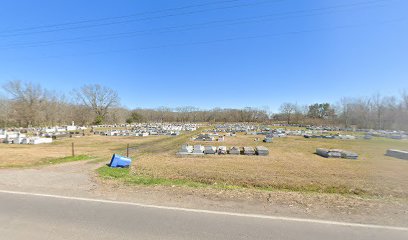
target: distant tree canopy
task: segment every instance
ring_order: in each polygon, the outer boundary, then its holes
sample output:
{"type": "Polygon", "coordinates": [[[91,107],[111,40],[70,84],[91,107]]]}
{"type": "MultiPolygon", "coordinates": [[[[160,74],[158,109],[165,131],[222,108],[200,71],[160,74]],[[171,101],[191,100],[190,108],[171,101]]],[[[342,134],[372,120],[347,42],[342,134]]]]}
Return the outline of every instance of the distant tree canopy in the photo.
{"type": "Polygon", "coordinates": [[[334,116],[335,112],[334,110],[329,103],[324,103],[318,104],[320,103],[316,103],[308,106],[308,111],[307,116],[311,118],[315,118],[326,119],[330,117],[334,116]]]}
{"type": "Polygon", "coordinates": [[[394,97],[383,97],[378,94],[371,96],[373,97],[350,99],[352,98],[342,98],[337,104],[332,105],[328,103],[317,103],[306,106],[300,107],[292,103],[285,103],[280,106],[280,113],[274,115],[274,120],[285,121],[291,123],[309,125],[335,125],[347,127],[354,125],[359,128],[372,129],[389,129],[408,130],[408,100],[407,93],[403,92],[400,98],[394,97]],[[303,112],[299,109],[304,109],[303,112]]]}
{"type": "Polygon", "coordinates": [[[52,126],[57,125],[70,124],[73,120],[78,125],[100,124],[104,123],[111,124],[146,122],[256,122],[260,123],[283,122],[288,124],[319,125],[333,125],[349,127],[355,125],[359,128],[408,130],[408,93],[404,92],[399,96],[382,96],[378,94],[364,98],[343,98],[337,103],[317,103],[301,106],[295,103],[286,102],[281,105],[278,113],[272,115],[264,109],[249,107],[240,109],[218,108],[204,110],[191,106],[173,108],[165,107],[159,107],[155,109],[135,109],[131,110],[119,107],[120,101],[118,94],[115,90],[97,84],[93,85],[86,85],[73,91],[69,97],[45,89],[37,84],[18,81],[9,81],[1,87],[6,95],[0,95],[0,127],[52,126]]]}
{"type": "Polygon", "coordinates": [[[130,124],[131,123],[138,123],[144,121],[144,119],[142,115],[136,111],[131,111],[130,114],[129,118],[126,119],[126,123],[130,124]]]}

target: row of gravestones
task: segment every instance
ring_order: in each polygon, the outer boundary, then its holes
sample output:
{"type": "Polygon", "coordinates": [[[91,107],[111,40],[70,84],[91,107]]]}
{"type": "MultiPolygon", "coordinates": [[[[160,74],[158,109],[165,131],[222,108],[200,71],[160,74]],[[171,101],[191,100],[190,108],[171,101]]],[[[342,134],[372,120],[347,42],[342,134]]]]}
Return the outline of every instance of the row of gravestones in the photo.
{"type": "Polygon", "coordinates": [[[18,133],[14,133],[16,134],[6,134],[4,138],[2,137],[0,138],[0,142],[2,142],[10,144],[35,144],[52,143],[53,139],[52,138],[34,137],[36,136],[31,137],[27,137],[26,134],[18,133]]]}
{"type": "Polygon", "coordinates": [[[200,124],[186,123],[134,123],[132,124],[125,124],[103,125],[95,125],[91,126],[93,129],[98,128],[126,128],[148,130],[156,129],[160,129],[174,131],[194,131],[198,129],[201,125],[200,124]]]}
{"type": "MultiPolygon", "coordinates": [[[[323,157],[330,158],[338,158],[353,159],[357,159],[359,154],[352,152],[339,149],[331,149],[317,148],[316,150],[316,154],[323,157]]],[[[401,159],[408,160],[408,151],[399,150],[393,149],[388,149],[385,154],[387,156],[396,158],[401,159]]]]}
{"type": "Polygon", "coordinates": [[[176,136],[180,135],[180,131],[162,130],[151,130],[147,131],[139,130],[108,130],[106,131],[94,131],[92,132],[96,135],[109,136],[143,136],[141,137],[152,135],[167,135],[176,136]]]}
{"type": "Polygon", "coordinates": [[[194,147],[190,145],[185,144],[184,146],[183,144],[178,154],[181,155],[188,155],[192,154],[193,155],[216,154],[220,154],[220,155],[224,154],[241,155],[239,154],[248,155],[258,155],[265,156],[269,154],[269,150],[266,147],[262,146],[258,146],[254,148],[252,147],[247,146],[242,148],[240,147],[234,146],[229,149],[228,150],[226,146],[221,146],[217,147],[213,146],[209,146],[195,145],[194,147]]]}

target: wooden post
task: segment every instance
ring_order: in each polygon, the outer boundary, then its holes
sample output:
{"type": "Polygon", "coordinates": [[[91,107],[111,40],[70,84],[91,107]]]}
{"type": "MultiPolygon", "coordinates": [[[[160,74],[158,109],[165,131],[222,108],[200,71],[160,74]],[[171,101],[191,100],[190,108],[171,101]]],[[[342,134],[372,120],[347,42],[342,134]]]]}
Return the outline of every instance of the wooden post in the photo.
{"type": "Polygon", "coordinates": [[[126,156],[129,157],[129,144],[127,144],[127,147],[126,156]]]}
{"type": "Polygon", "coordinates": [[[74,157],[75,156],[74,143],[73,141],[72,143],[72,157],[74,157]]]}

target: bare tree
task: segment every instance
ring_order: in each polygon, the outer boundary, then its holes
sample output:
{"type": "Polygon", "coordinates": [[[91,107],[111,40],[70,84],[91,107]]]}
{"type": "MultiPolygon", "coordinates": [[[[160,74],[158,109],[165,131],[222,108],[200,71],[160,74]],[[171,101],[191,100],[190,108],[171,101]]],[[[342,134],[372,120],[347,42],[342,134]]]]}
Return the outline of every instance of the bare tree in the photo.
{"type": "Polygon", "coordinates": [[[340,120],[343,122],[344,126],[344,127],[348,128],[350,124],[351,116],[351,111],[350,102],[352,101],[346,98],[342,98],[340,101],[338,109],[339,111],[340,120]]]}
{"type": "Polygon", "coordinates": [[[372,109],[374,113],[375,117],[374,116],[375,122],[375,124],[374,125],[376,129],[383,129],[383,121],[385,109],[383,102],[383,99],[379,93],[376,94],[371,97],[371,103],[372,109]]]}
{"type": "Polygon", "coordinates": [[[80,103],[84,105],[90,109],[95,113],[95,123],[97,124],[102,123],[105,119],[107,115],[110,108],[114,107],[119,105],[120,101],[118,94],[115,90],[98,84],[92,85],[85,85],[78,90],[73,90],[76,96],[80,103]]]}
{"type": "Polygon", "coordinates": [[[68,118],[73,120],[76,124],[82,125],[86,125],[91,123],[95,120],[95,116],[94,112],[90,112],[88,107],[87,107],[83,105],[70,105],[67,110],[69,113],[70,118],[68,118]]]}
{"type": "Polygon", "coordinates": [[[38,125],[42,123],[46,116],[42,114],[43,105],[46,100],[46,91],[39,85],[35,85],[31,83],[23,83],[18,80],[13,80],[15,81],[10,81],[3,86],[4,90],[6,90],[11,96],[11,98],[16,120],[19,124],[21,126],[38,125]]]}
{"type": "Polygon", "coordinates": [[[401,95],[401,100],[399,109],[400,109],[398,116],[397,123],[398,121],[398,126],[401,126],[401,130],[402,129],[408,130],[408,93],[407,91],[403,91],[403,92],[401,95]]]}
{"type": "Polygon", "coordinates": [[[284,115],[286,119],[288,124],[290,124],[292,115],[297,111],[297,105],[292,103],[283,103],[280,107],[280,111],[282,115],[284,115]]]}
{"type": "Polygon", "coordinates": [[[403,109],[404,107],[407,112],[408,110],[408,92],[404,90],[402,94],[401,93],[402,102],[401,104],[403,105],[403,109]]]}
{"type": "Polygon", "coordinates": [[[5,128],[7,127],[10,120],[11,103],[4,97],[0,95],[0,126],[5,128]]]}

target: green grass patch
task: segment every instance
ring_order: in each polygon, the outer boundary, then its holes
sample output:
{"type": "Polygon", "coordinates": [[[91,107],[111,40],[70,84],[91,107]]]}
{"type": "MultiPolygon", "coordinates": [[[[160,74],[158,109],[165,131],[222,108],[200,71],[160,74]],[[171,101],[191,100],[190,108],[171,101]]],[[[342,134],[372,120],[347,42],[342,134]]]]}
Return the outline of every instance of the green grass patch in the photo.
{"type": "Polygon", "coordinates": [[[179,179],[157,178],[149,176],[135,174],[131,172],[129,168],[111,168],[107,166],[104,166],[97,169],[99,176],[105,179],[110,179],[122,181],[129,184],[142,185],[182,186],[196,188],[206,188],[230,190],[237,189],[253,189],[267,191],[287,191],[298,192],[321,193],[329,193],[347,195],[368,196],[368,193],[360,189],[349,189],[343,186],[320,186],[316,185],[304,186],[291,186],[287,185],[265,186],[232,185],[224,183],[214,183],[214,184],[195,181],[187,179],[179,179]]]}
{"type": "Polygon", "coordinates": [[[131,173],[129,168],[111,168],[107,166],[102,167],[97,169],[98,174],[103,178],[108,179],[112,179],[124,181],[126,183],[141,185],[155,185],[174,186],[172,185],[179,186],[186,186],[195,188],[202,187],[207,187],[208,185],[206,184],[184,179],[176,179],[156,178],[134,174],[131,173]]]}

